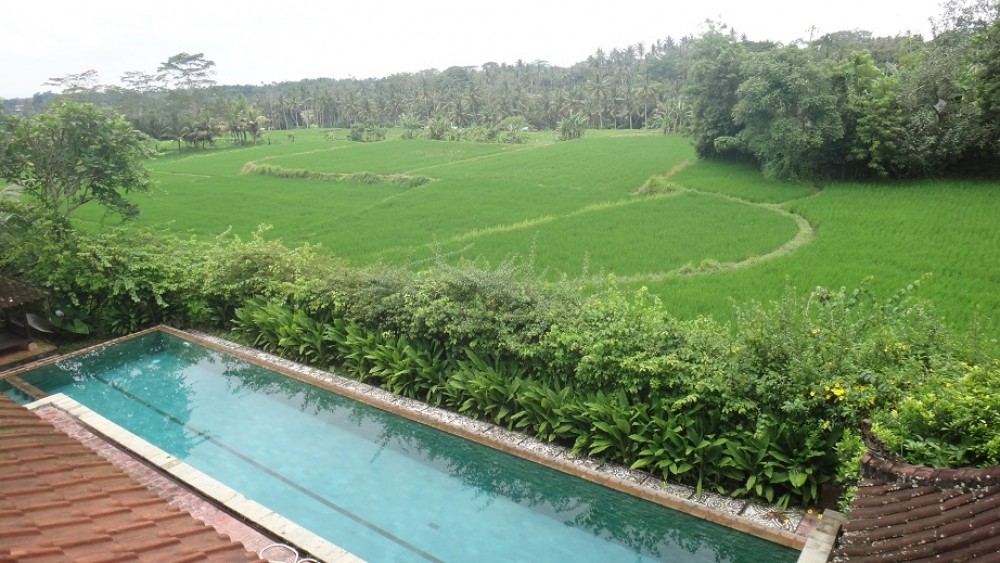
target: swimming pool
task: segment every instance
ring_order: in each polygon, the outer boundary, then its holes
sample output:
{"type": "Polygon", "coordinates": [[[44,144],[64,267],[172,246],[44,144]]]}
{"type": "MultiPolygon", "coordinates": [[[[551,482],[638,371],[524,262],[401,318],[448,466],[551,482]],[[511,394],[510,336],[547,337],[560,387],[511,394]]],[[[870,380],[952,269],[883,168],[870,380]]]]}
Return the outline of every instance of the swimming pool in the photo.
{"type": "Polygon", "coordinates": [[[22,379],[48,393],[63,393],[185,462],[360,557],[374,561],[530,561],[568,559],[576,561],[794,561],[798,552],[568,475],[452,435],[301,382],[209,348],[158,331],[20,375],[22,379]]]}

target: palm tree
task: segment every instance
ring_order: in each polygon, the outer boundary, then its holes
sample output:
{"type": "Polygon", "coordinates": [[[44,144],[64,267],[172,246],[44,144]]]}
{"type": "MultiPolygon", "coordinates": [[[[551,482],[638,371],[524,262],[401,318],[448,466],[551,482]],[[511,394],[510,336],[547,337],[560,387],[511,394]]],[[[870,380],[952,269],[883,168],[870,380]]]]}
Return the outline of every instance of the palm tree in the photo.
{"type": "Polygon", "coordinates": [[[463,96],[458,92],[452,92],[448,102],[449,112],[452,124],[460,128],[466,126],[466,118],[468,114],[465,107],[463,96]]]}
{"type": "Polygon", "coordinates": [[[417,97],[419,103],[422,117],[428,118],[434,113],[436,97],[434,90],[427,77],[423,76],[420,81],[417,97]]]}
{"type": "Polygon", "coordinates": [[[620,117],[627,118],[628,122],[628,128],[633,130],[633,118],[635,114],[637,93],[634,88],[626,87],[622,89],[620,96],[617,98],[618,114],[620,117]]]}
{"type": "Polygon", "coordinates": [[[610,95],[612,85],[610,79],[607,75],[599,74],[595,74],[587,83],[587,88],[590,95],[590,99],[594,105],[594,111],[597,113],[599,121],[599,128],[603,129],[604,125],[603,118],[610,95]]]}
{"type": "Polygon", "coordinates": [[[643,113],[643,123],[644,127],[648,123],[649,115],[649,106],[656,103],[656,92],[655,83],[651,77],[644,73],[639,75],[638,85],[636,93],[638,98],[638,102],[642,105],[643,113]]]}
{"type": "Polygon", "coordinates": [[[465,94],[467,102],[468,112],[472,122],[474,124],[479,122],[479,113],[482,105],[481,94],[481,89],[477,79],[474,76],[473,79],[469,80],[466,86],[466,90],[465,94]]]}

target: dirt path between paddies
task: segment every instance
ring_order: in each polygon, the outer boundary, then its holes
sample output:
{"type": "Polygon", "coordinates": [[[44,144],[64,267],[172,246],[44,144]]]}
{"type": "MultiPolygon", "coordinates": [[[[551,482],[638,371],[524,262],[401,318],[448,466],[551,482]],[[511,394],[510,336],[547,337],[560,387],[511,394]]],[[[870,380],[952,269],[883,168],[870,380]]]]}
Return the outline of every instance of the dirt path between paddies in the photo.
{"type": "Polygon", "coordinates": [[[668,179],[675,175],[689,166],[694,163],[690,160],[684,160],[671,168],[663,177],[664,179],[668,179]]]}

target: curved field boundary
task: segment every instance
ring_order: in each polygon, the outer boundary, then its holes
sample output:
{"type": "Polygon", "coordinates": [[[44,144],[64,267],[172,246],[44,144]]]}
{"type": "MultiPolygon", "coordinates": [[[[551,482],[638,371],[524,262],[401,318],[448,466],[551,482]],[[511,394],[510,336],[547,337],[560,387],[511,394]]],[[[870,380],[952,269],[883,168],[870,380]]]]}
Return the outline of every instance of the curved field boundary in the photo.
{"type": "MultiPolygon", "coordinates": [[[[718,198],[732,203],[759,208],[793,220],[797,226],[797,232],[789,241],[769,252],[752,256],[742,260],[721,263],[708,258],[698,265],[689,264],[669,271],[615,276],[617,280],[625,283],[658,282],[670,278],[718,273],[746,268],[791,254],[815,238],[815,230],[805,217],[783,208],[782,204],[754,202],[733,196],[682,186],[667,180],[692,164],[692,160],[683,160],[661,176],[652,176],[629,198],[592,204],[562,215],[545,215],[508,224],[497,225],[469,231],[449,238],[444,243],[466,243],[483,236],[529,229],[564,219],[623,206],[639,204],[647,201],[689,192],[703,196],[718,198]],[[649,192],[642,188],[653,188],[649,192]]],[[[412,176],[416,172],[494,158],[525,151],[534,150],[552,145],[526,145],[520,148],[453,160],[407,170],[405,174],[339,173],[324,173],[305,170],[292,170],[262,163],[269,160],[338,150],[349,147],[345,145],[299,152],[287,155],[275,155],[248,162],[240,173],[254,173],[283,178],[303,178],[345,182],[384,183],[406,187],[413,187],[425,184],[435,179],[427,176],[412,176]]],[[[603,281],[603,277],[597,276],[590,281],[595,284],[603,281]]],[[[402,194],[396,194],[386,199],[392,199],[402,194]]]]}
{"type": "MultiPolygon", "coordinates": [[[[697,266],[689,265],[665,272],[614,276],[617,281],[628,283],[632,282],[636,283],[645,281],[658,282],[670,278],[718,273],[751,267],[760,263],[789,255],[808,243],[815,239],[815,230],[805,217],[784,209],[780,204],[751,202],[737,197],[678,186],[679,190],[722,199],[735,203],[763,209],[791,219],[796,223],[798,230],[794,237],[771,252],[754,256],[738,261],[720,263],[707,259],[697,266]]],[[[593,278],[592,283],[601,283],[604,278],[593,278]]]]}
{"type": "MultiPolygon", "coordinates": [[[[754,202],[732,196],[685,187],[667,180],[692,164],[691,160],[685,160],[671,168],[666,174],[649,178],[643,186],[659,186],[668,191],[644,194],[641,187],[627,199],[592,204],[577,210],[557,216],[548,215],[527,219],[514,223],[473,230],[450,238],[444,243],[457,243],[466,242],[487,235],[510,232],[537,227],[562,219],[627,205],[641,204],[645,201],[673,196],[686,192],[717,198],[736,204],[759,208],[791,219],[796,223],[797,232],[789,241],[767,253],[752,256],[742,260],[722,263],[707,259],[699,265],[686,265],[671,271],[615,276],[616,280],[623,282],[656,282],[675,277],[702,275],[752,267],[757,264],[789,255],[815,239],[815,230],[805,217],[783,208],[782,204],[754,202]]],[[[596,276],[591,282],[598,283],[603,282],[603,276],[596,276]]],[[[486,158],[496,155],[486,155],[467,160],[486,158]]]]}
{"type": "MultiPolygon", "coordinates": [[[[271,160],[308,155],[351,148],[352,145],[333,146],[287,154],[273,155],[247,162],[240,170],[240,174],[252,173],[287,179],[312,179],[326,181],[351,182],[368,184],[383,183],[406,187],[416,187],[429,183],[437,178],[415,174],[416,172],[486,159],[539,148],[549,145],[531,145],[512,150],[502,150],[495,153],[459,159],[416,168],[401,173],[387,174],[377,174],[365,172],[351,173],[332,173],[318,172],[306,169],[289,169],[264,163],[271,160]]],[[[396,197],[391,195],[388,199],[396,197]]]]}
{"type": "Polygon", "coordinates": [[[694,163],[690,160],[685,160],[672,167],[663,177],[664,180],[668,179],[680,172],[694,163]]]}

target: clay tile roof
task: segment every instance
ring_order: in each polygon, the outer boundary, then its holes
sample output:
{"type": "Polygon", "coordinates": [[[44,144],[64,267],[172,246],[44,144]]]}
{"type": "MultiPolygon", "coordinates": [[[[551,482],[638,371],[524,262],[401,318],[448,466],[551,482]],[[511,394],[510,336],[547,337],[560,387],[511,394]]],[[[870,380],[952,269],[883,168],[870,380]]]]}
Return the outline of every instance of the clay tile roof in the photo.
{"type": "Polygon", "coordinates": [[[0,275],[0,309],[6,309],[13,308],[43,299],[47,296],[42,291],[30,285],[15,279],[0,275]]]}
{"type": "Polygon", "coordinates": [[[231,541],[189,514],[175,508],[85,446],[0,393],[0,561],[63,561],[96,562],[127,561],[156,562],[211,561],[229,562],[260,561],[240,544],[231,541]]]}
{"type": "Polygon", "coordinates": [[[908,464],[878,452],[883,448],[873,447],[862,459],[863,476],[852,504],[848,522],[844,526],[832,560],[837,562],[916,561],[958,562],[979,558],[996,561],[1000,559],[1000,466],[987,468],[939,469],[908,464]]]}

